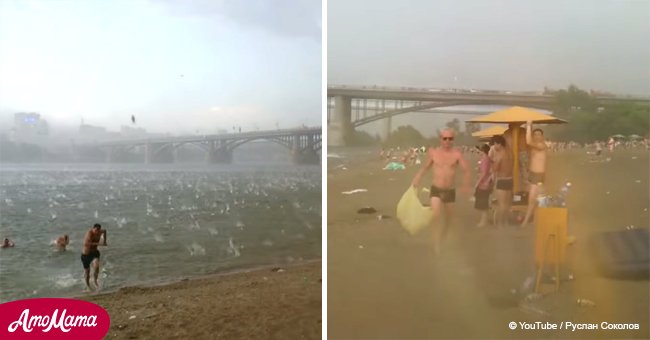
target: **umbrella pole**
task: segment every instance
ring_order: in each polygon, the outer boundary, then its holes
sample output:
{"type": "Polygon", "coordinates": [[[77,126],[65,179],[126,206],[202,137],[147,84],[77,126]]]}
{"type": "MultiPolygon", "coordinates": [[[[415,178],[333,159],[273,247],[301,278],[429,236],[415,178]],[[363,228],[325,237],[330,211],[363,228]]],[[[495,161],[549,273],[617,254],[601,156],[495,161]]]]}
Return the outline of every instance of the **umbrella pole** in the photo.
{"type": "Polygon", "coordinates": [[[515,124],[509,124],[509,128],[513,131],[512,137],[513,153],[513,161],[514,159],[513,168],[513,194],[519,192],[519,158],[518,146],[519,136],[519,125],[515,124]]]}

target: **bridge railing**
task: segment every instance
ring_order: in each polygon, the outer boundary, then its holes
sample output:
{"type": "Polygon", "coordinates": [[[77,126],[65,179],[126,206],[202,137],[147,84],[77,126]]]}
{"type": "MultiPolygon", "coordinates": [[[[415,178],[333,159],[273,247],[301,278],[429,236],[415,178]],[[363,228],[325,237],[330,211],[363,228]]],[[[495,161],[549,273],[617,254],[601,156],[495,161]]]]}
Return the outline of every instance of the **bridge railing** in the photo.
{"type": "Polygon", "coordinates": [[[216,140],[251,139],[252,138],[267,138],[298,135],[313,134],[322,133],[322,127],[310,127],[304,128],[294,128],[273,130],[224,133],[220,134],[198,135],[179,136],[173,137],[138,139],[105,141],[86,144],[88,146],[106,146],[129,145],[145,145],[149,143],[165,143],[196,142],[216,140]]]}

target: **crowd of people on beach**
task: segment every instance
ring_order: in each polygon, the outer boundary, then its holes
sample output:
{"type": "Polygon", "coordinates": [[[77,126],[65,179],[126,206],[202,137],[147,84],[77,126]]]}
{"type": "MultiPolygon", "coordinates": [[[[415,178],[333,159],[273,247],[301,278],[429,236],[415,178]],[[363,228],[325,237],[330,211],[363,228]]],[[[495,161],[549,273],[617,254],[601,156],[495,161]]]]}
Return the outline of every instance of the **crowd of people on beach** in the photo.
{"type": "MultiPolygon", "coordinates": [[[[441,242],[448,230],[456,195],[456,190],[454,184],[456,172],[459,167],[463,173],[461,192],[471,195],[470,186],[471,170],[463,154],[470,152],[479,152],[480,156],[477,180],[474,186],[474,207],[482,213],[477,227],[485,227],[488,223],[488,211],[491,205],[490,197],[493,192],[496,199],[495,223],[498,228],[509,225],[510,212],[514,196],[527,201],[526,213],[519,225],[523,228],[530,222],[537,198],[542,190],[546,177],[546,158],[549,147],[544,138],[543,130],[532,127],[530,120],[520,132],[517,150],[514,149],[513,136],[515,132],[508,128],[503,135],[494,136],[489,143],[473,148],[453,148],[454,130],[444,129],[440,134],[440,146],[428,149],[421,168],[412,180],[412,185],[417,188],[423,175],[428,171],[432,171],[432,185],[429,191],[430,205],[433,212],[434,236],[434,250],[439,251],[441,242]],[[513,192],[514,186],[513,171],[516,158],[521,170],[521,182],[527,186],[527,191],[513,192]]],[[[414,148],[406,151],[405,155],[417,154],[414,148]]],[[[381,159],[390,160],[383,149],[381,159]]]]}
{"type": "Polygon", "coordinates": [[[544,193],[544,183],[546,179],[546,161],[548,152],[560,152],[568,150],[586,150],[588,154],[599,157],[607,152],[613,153],[617,150],[640,149],[650,150],[650,137],[625,140],[612,136],[606,141],[596,141],[591,143],[563,142],[556,142],[545,140],[544,131],[538,128],[533,129],[531,120],[523,127],[519,127],[517,144],[513,140],[514,132],[512,128],[507,129],[502,135],[493,136],[489,142],[475,147],[462,146],[453,148],[454,130],[444,129],[440,134],[440,146],[434,148],[414,147],[403,149],[382,149],[379,155],[383,162],[400,162],[405,165],[424,164],[411,183],[417,188],[423,174],[431,169],[433,184],[429,190],[430,202],[434,218],[434,246],[438,250],[440,241],[446,233],[456,195],[454,180],[458,167],[464,172],[462,191],[471,192],[469,187],[470,169],[465,158],[466,153],[479,153],[478,174],[474,189],[474,208],[480,212],[480,219],[476,227],[486,227],[489,223],[489,211],[493,209],[495,227],[504,227],[511,224],[511,210],[513,203],[522,207],[525,213],[516,220],[520,227],[525,227],[530,223],[534,210],[538,205],[537,198],[544,193]],[[514,162],[518,162],[519,176],[517,180],[525,190],[514,192],[514,162]],[[444,220],[438,223],[444,215],[444,220]]]}
{"type": "MultiPolygon", "coordinates": [[[[106,229],[102,229],[101,225],[97,223],[84,234],[83,245],[81,256],[81,260],[84,271],[84,275],[87,292],[100,289],[98,278],[100,270],[100,253],[97,246],[107,246],[107,234],[106,229]],[[94,287],[91,287],[90,282],[90,268],[93,268],[94,287]]],[[[70,241],[68,235],[65,234],[58,237],[52,244],[56,250],[62,252],[66,251],[70,241]]],[[[0,246],[0,249],[13,248],[15,247],[15,243],[8,238],[5,238],[0,246]]]]}

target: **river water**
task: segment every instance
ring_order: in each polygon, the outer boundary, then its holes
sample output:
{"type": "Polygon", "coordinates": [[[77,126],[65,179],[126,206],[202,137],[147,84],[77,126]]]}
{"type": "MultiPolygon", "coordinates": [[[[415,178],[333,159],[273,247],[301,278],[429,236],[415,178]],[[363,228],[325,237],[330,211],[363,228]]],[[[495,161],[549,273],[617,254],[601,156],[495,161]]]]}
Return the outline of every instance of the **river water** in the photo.
{"type": "Polygon", "coordinates": [[[17,244],[14,248],[0,249],[0,302],[32,297],[79,295],[84,287],[80,255],[84,233],[95,223],[100,223],[107,231],[108,247],[101,247],[101,285],[104,290],[135,284],[161,282],[237,268],[276,263],[282,264],[321,256],[321,171],[319,166],[263,165],[236,165],[220,166],[196,164],[153,166],[138,164],[110,165],[97,164],[57,165],[2,165],[0,169],[0,238],[8,237],[17,244]],[[57,252],[52,242],[61,234],[70,235],[70,244],[66,252],[57,252]]]}

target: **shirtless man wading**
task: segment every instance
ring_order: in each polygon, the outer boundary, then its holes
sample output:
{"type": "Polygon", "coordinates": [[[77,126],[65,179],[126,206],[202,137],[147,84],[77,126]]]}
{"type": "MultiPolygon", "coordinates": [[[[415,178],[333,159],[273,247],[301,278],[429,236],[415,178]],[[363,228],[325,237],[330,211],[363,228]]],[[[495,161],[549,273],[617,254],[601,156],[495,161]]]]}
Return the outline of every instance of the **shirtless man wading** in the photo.
{"type": "Polygon", "coordinates": [[[530,184],[529,199],[527,212],[521,226],[528,224],[533,212],[533,211],[537,204],[537,197],[541,187],[545,181],[546,155],[547,148],[542,130],[538,128],[532,131],[532,122],[528,120],[526,127],[526,141],[530,148],[529,177],[528,179],[530,184]]]}
{"type": "Polygon", "coordinates": [[[100,267],[99,261],[100,257],[100,253],[97,249],[99,245],[107,246],[107,239],[106,230],[102,230],[100,224],[95,224],[91,229],[87,231],[84,238],[82,255],[81,256],[81,260],[84,268],[86,288],[91,291],[92,289],[89,282],[90,266],[93,265],[93,271],[95,288],[99,288],[98,282],[98,278],[100,267]],[[103,243],[99,243],[103,234],[103,243]]]}
{"type": "Polygon", "coordinates": [[[453,204],[455,201],[455,192],[454,185],[456,170],[459,164],[464,171],[463,184],[461,191],[465,194],[470,195],[470,173],[469,168],[460,151],[453,147],[454,131],[448,129],[441,131],[441,147],[428,149],[427,159],[412,181],[412,185],[417,188],[422,176],[428,169],[432,167],[432,185],[430,191],[431,208],[433,212],[433,232],[434,252],[439,253],[441,239],[446,235],[450,222],[453,204]],[[436,223],[441,212],[442,207],[444,208],[445,219],[443,224],[436,223]]]}

